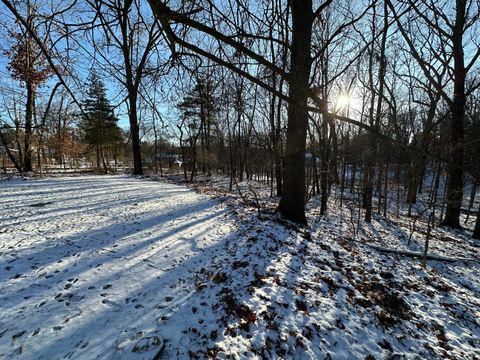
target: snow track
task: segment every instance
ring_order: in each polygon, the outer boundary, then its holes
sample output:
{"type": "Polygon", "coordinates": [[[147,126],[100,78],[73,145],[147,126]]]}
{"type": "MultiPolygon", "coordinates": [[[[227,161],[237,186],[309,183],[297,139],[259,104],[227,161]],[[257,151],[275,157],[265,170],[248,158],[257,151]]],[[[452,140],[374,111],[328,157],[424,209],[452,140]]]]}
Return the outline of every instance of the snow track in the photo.
{"type": "Polygon", "coordinates": [[[211,256],[231,231],[231,222],[224,207],[213,200],[180,186],[126,177],[110,176],[87,176],[26,181],[18,180],[1,183],[0,198],[0,338],[0,358],[39,359],[152,358],[156,351],[155,346],[142,352],[131,352],[138,340],[146,338],[185,303],[194,289],[192,274],[209,262],[211,256]]]}

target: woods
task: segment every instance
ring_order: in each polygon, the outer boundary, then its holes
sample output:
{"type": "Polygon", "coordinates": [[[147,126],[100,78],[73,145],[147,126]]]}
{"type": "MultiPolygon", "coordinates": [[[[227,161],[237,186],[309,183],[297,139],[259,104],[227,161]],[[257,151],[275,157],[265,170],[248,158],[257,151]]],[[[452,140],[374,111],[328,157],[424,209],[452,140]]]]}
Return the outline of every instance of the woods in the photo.
{"type": "MultiPolygon", "coordinates": [[[[164,151],[181,158],[185,180],[193,183],[198,175],[224,174],[230,177],[230,186],[244,179],[260,179],[270,185],[279,198],[279,213],[294,222],[306,224],[305,205],[312,196],[322,197],[321,214],[328,213],[327,201],[332,192],[361,192],[365,221],[370,222],[374,211],[386,214],[392,199],[415,206],[418,194],[430,191],[428,208],[440,208],[441,219],[433,221],[452,228],[461,228],[462,201],[467,201],[464,188],[472,189],[469,199],[475,196],[480,173],[465,156],[478,158],[477,139],[466,140],[466,125],[473,133],[478,127],[478,60],[480,53],[476,37],[479,23],[478,4],[472,1],[457,0],[454,4],[423,1],[373,1],[367,4],[325,1],[259,2],[167,2],[152,0],[147,4],[136,1],[91,1],[62,4],[55,8],[31,0],[15,3],[3,0],[8,21],[4,23],[2,32],[14,35],[5,52],[11,77],[21,84],[18,93],[11,85],[3,84],[2,143],[5,150],[4,160],[22,172],[40,171],[55,158],[66,157],[49,145],[52,130],[35,116],[46,108],[67,106],[78,115],[67,125],[72,139],[83,152],[68,158],[71,166],[93,164],[96,156],[80,133],[87,89],[82,85],[92,68],[106,78],[107,94],[115,103],[112,108],[118,118],[128,120],[123,140],[116,145],[115,156],[137,175],[160,169],[163,155],[158,144],[164,142],[164,151]],[[51,102],[47,104],[49,91],[55,84],[55,76],[59,83],[51,93],[51,102]],[[435,182],[435,178],[446,181],[445,188],[435,182]],[[38,157],[36,167],[32,165],[32,156],[38,157]]],[[[469,204],[468,214],[476,213],[469,204]]]]}
{"type": "Polygon", "coordinates": [[[480,68],[480,1],[470,0],[0,0],[0,358],[26,360],[49,359],[306,359],[480,359],[480,68]]]}

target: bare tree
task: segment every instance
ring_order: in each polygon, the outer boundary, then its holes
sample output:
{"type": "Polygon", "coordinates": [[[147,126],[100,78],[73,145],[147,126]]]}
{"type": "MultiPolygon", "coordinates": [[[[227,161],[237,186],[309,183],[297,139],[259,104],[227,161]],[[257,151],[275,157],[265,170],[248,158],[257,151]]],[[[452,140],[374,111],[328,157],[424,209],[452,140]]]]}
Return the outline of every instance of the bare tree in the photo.
{"type": "Polygon", "coordinates": [[[465,111],[466,99],[480,84],[480,80],[472,81],[467,88],[466,83],[467,77],[480,56],[480,47],[471,56],[465,55],[464,42],[469,31],[477,25],[480,19],[479,5],[473,1],[467,0],[455,0],[454,7],[451,3],[409,0],[405,2],[409,12],[414,14],[419,23],[418,28],[427,28],[427,34],[421,42],[416,42],[413,36],[414,31],[409,31],[404,19],[399,15],[397,10],[390,0],[386,0],[395,18],[399,29],[412,54],[428,80],[442,96],[448,105],[451,114],[450,125],[450,157],[448,165],[447,208],[442,224],[455,228],[460,228],[460,214],[463,195],[464,133],[465,111]],[[447,95],[448,89],[438,81],[437,75],[442,72],[441,67],[445,67],[450,78],[450,86],[452,95],[447,95]],[[429,63],[422,55],[426,48],[435,55],[437,62],[429,63]]]}
{"type": "Polygon", "coordinates": [[[104,31],[107,51],[116,48],[120,51],[123,61],[120,67],[116,66],[111,59],[109,52],[99,52],[105,62],[111,66],[111,71],[117,78],[123,86],[127,94],[128,113],[133,155],[133,174],[138,175],[143,174],[138,113],[139,88],[143,78],[148,71],[149,60],[161,35],[161,30],[153,19],[147,20],[142,13],[141,1],[134,0],[122,1],[116,0],[102,1],[97,0],[89,2],[95,10],[104,31]]]}

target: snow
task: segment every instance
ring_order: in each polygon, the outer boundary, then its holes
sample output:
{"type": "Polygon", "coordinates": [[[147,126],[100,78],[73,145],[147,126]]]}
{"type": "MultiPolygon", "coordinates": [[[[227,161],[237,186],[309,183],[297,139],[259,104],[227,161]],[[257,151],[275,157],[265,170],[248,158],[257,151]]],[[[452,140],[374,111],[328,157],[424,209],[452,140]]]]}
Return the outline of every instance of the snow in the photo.
{"type": "Polygon", "coordinates": [[[359,221],[353,226],[349,206],[340,208],[332,197],[327,216],[319,217],[317,198],[310,201],[308,212],[310,228],[299,227],[281,219],[273,211],[276,198],[269,198],[269,189],[255,182],[238,184],[244,198],[228,192],[228,179],[215,178],[192,187],[125,176],[81,176],[26,180],[17,179],[1,182],[0,237],[0,359],[205,359],[333,359],[396,358],[417,359],[480,358],[480,315],[479,244],[469,239],[468,233],[435,228],[432,234],[430,254],[441,259],[463,257],[476,260],[448,262],[429,260],[425,268],[420,260],[400,254],[422,251],[424,223],[419,223],[408,246],[409,223],[401,218],[389,220],[375,214],[371,225],[359,221]],[[381,253],[377,248],[397,249],[398,253],[381,253]]]}
{"type": "Polygon", "coordinates": [[[184,279],[207,261],[218,245],[231,230],[232,226],[224,207],[213,200],[195,193],[187,188],[124,177],[89,177],[54,178],[31,181],[15,181],[4,183],[0,198],[3,206],[0,212],[0,258],[2,269],[0,276],[1,335],[0,352],[5,358],[34,359],[77,358],[87,359],[120,357],[135,340],[157,330],[162,318],[167,317],[187,300],[195,287],[184,279]]]}

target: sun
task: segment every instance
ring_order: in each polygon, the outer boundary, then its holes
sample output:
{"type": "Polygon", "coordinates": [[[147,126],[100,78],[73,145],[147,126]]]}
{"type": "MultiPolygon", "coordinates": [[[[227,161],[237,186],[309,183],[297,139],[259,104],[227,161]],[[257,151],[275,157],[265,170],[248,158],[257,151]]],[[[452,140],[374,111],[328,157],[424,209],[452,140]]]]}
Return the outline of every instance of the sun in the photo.
{"type": "Polygon", "coordinates": [[[337,97],[335,105],[335,109],[338,111],[346,108],[350,105],[351,99],[348,95],[344,94],[342,94],[337,97]]]}

